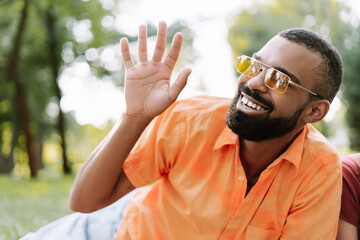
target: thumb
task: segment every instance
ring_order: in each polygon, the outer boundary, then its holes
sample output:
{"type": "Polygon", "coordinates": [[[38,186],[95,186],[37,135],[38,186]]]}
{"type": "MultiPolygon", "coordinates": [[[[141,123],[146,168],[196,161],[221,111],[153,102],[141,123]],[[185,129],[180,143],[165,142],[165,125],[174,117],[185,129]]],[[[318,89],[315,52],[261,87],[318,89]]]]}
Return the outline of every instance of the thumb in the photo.
{"type": "Polygon", "coordinates": [[[185,86],[187,82],[188,78],[192,71],[191,69],[187,68],[188,69],[184,69],[178,76],[178,77],[174,83],[170,86],[169,91],[169,97],[170,103],[174,103],[178,96],[185,86]]]}

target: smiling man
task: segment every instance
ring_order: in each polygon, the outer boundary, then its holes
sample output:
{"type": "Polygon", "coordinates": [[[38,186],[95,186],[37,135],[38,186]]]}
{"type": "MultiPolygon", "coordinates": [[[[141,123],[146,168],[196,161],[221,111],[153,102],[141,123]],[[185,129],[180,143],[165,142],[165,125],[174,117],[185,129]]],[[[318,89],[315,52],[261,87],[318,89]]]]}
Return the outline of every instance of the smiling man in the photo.
{"type": "Polygon", "coordinates": [[[71,206],[74,211],[91,212],[111,204],[136,187],[129,197],[122,204],[125,209],[114,239],[239,239],[243,240],[268,239],[335,239],[340,208],[341,188],[341,171],[338,154],[335,149],[311,124],[320,121],[328,112],[330,103],[336,94],[342,81],[342,61],[335,48],[315,33],[302,29],[289,29],[279,33],[251,57],[240,56],[237,69],[240,73],[238,89],[234,99],[207,97],[198,97],[180,101],[175,100],[184,87],[191,70],[183,70],[174,83],[170,85],[170,76],[179,54],[182,41],[182,34],[175,35],[172,46],[166,58],[162,61],[166,43],[166,24],[160,21],[155,51],[151,60],[147,57],[146,26],[139,27],[138,64],[134,64],[131,58],[127,39],[121,39],[121,49],[125,70],[125,95],[127,107],[122,117],[109,134],[98,146],[84,164],[75,181],[71,195],[71,206]]]}

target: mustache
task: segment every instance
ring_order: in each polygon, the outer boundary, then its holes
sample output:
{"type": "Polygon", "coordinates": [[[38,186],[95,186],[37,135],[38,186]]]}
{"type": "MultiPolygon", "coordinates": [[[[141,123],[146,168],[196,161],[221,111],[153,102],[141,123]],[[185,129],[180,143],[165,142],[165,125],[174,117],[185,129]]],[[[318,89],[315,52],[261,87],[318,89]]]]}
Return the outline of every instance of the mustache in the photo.
{"type": "Polygon", "coordinates": [[[254,99],[260,103],[261,103],[269,108],[269,112],[273,111],[274,107],[273,103],[270,101],[266,99],[257,92],[255,92],[251,90],[246,86],[244,85],[240,85],[238,89],[237,98],[238,99],[239,99],[242,92],[246,94],[254,99]]]}

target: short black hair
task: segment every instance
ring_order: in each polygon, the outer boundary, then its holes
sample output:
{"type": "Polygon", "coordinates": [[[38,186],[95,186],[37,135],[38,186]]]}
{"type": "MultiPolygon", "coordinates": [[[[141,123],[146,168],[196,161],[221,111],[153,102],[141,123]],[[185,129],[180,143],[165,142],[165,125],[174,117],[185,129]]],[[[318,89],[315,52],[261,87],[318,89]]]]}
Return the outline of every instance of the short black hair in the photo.
{"type": "Polygon", "coordinates": [[[343,63],[340,55],[334,46],[318,34],[312,31],[301,28],[292,28],[284,30],[278,33],[278,35],[290,41],[304,46],[311,51],[320,54],[322,61],[316,68],[317,74],[323,81],[316,83],[313,89],[314,92],[320,95],[329,101],[332,102],[338,91],[342,82],[343,78],[343,63]]]}

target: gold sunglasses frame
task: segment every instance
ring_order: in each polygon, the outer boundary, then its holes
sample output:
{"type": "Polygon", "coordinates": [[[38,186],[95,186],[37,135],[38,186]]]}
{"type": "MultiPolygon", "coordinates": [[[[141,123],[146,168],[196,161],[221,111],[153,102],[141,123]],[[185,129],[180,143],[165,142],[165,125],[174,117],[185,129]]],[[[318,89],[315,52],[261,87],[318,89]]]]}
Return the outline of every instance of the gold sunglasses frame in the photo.
{"type": "Polygon", "coordinates": [[[236,66],[236,70],[240,73],[243,74],[248,77],[252,78],[257,75],[257,74],[260,70],[264,70],[267,74],[267,71],[273,69],[273,70],[282,74],[288,77],[289,78],[289,82],[288,80],[285,90],[281,92],[273,88],[272,88],[265,83],[265,79],[264,77],[264,82],[267,87],[271,89],[280,93],[285,93],[289,84],[291,84],[294,86],[299,87],[299,88],[308,92],[321,99],[325,99],[323,97],[308,89],[296,83],[291,80],[291,77],[284,73],[254,58],[244,55],[238,57],[238,62],[236,66]],[[260,67],[254,75],[255,76],[249,76],[244,73],[240,72],[238,69],[238,67],[242,58],[246,58],[250,60],[251,62],[253,61],[259,63],[260,67]]]}

